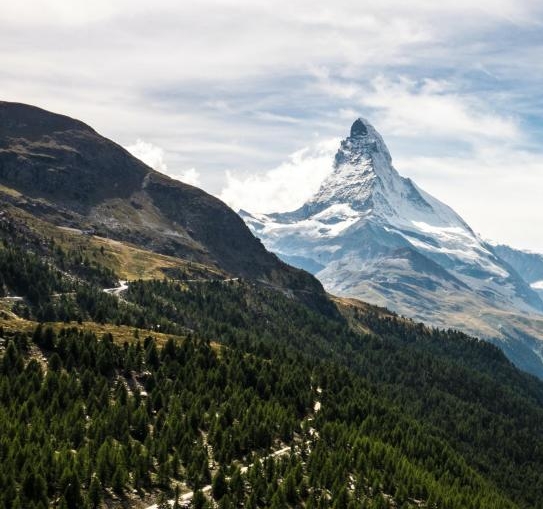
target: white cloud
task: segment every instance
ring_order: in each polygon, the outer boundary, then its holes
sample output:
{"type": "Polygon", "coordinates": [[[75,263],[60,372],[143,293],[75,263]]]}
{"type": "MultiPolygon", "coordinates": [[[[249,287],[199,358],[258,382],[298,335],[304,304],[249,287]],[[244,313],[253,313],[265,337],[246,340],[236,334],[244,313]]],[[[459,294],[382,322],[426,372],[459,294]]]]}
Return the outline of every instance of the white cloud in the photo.
{"type": "Polygon", "coordinates": [[[125,147],[130,153],[155,170],[168,175],[187,184],[199,187],[202,185],[200,173],[193,167],[181,172],[169,170],[165,160],[165,152],[161,147],[137,138],[136,143],[125,147]]]}
{"type": "Polygon", "coordinates": [[[191,168],[176,175],[175,174],[175,178],[187,184],[199,187],[201,186],[201,175],[195,168],[191,168]]]}
{"type": "Polygon", "coordinates": [[[277,212],[293,210],[303,204],[305,200],[315,193],[324,179],[330,172],[332,168],[333,155],[337,149],[339,140],[334,139],[319,142],[312,146],[304,148],[290,155],[288,160],[275,168],[259,174],[242,175],[231,171],[226,172],[226,186],[218,196],[235,210],[243,209],[252,212],[277,212]]]}
{"type": "Polygon", "coordinates": [[[50,0],[43,2],[36,0],[26,0],[22,2],[6,2],[2,7],[3,17],[11,22],[16,22],[28,25],[43,26],[49,24],[58,24],[79,25],[107,19],[118,13],[120,9],[129,5],[127,0],[117,0],[113,3],[109,0],[94,0],[90,2],[79,0],[68,1],[62,0],[50,0]]]}
{"type": "Polygon", "coordinates": [[[258,111],[254,113],[255,118],[261,120],[282,123],[297,124],[301,123],[301,120],[290,116],[284,115],[280,115],[264,111],[260,112],[258,111]]]}
{"type": "Polygon", "coordinates": [[[164,160],[164,150],[161,148],[151,143],[146,142],[140,139],[137,139],[136,143],[125,147],[130,153],[152,168],[162,173],[168,173],[168,168],[164,160]]]}

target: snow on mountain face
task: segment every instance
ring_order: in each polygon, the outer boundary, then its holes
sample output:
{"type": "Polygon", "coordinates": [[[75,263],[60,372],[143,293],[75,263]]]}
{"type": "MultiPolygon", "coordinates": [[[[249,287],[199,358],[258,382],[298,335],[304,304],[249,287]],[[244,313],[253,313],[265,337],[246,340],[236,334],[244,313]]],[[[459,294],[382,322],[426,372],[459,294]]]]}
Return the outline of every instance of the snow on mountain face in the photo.
{"type": "Polygon", "coordinates": [[[543,280],[543,254],[542,254],[514,249],[505,245],[496,245],[493,249],[499,256],[518,272],[527,283],[534,284],[540,287],[539,283],[543,280]]]}
{"type": "Polygon", "coordinates": [[[543,254],[530,252],[514,249],[508,246],[502,245],[497,245],[493,248],[497,255],[509,264],[538,294],[543,298],[543,254]]]}
{"type": "Polygon", "coordinates": [[[493,247],[486,243],[449,207],[420,189],[409,179],[400,176],[393,166],[390,154],[381,136],[365,119],[357,119],[352,126],[350,135],[342,142],[333,162],[331,173],[323,182],[317,193],[300,208],[292,212],[268,214],[239,212],[253,232],[267,247],[289,263],[313,272],[329,291],[338,295],[362,298],[443,326],[464,326],[454,319],[462,313],[463,296],[470,295],[470,308],[475,301],[484,309],[514,310],[528,314],[543,311],[543,303],[538,296],[510,265],[502,260],[493,247]],[[446,309],[452,318],[446,322],[442,303],[445,295],[454,301],[453,309],[446,309]]]}
{"type": "MultiPolygon", "coordinates": [[[[298,210],[288,213],[263,215],[242,213],[247,223],[268,248],[287,258],[297,257],[325,267],[334,262],[345,260],[367,261],[397,249],[410,248],[424,255],[470,287],[482,292],[496,293],[496,297],[514,301],[517,307],[540,309],[542,304],[493,252],[452,209],[418,188],[411,180],[401,177],[392,165],[389,152],[382,138],[366,120],[358,119],[352,126],[350,136],[342,142],[333,164],[333,169],[316,194],[298,210]],[[526,295],[516,295],[518,288],[526,295]]],[[[332,275],[326,278],[329,290],[345,292],[347,287],[336,288],[332,275]]],[[[351,263],[357,278],[361,278],[360,268],[351,263]]]]}

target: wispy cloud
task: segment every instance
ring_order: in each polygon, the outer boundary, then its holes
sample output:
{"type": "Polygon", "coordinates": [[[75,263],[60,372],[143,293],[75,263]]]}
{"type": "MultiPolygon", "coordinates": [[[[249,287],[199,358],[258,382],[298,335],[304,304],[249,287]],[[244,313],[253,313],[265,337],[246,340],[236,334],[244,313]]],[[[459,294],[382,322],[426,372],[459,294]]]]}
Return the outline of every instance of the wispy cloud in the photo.
{"type": "Polygon", "coordinates": [[[176,176],[179,180],[183,182],[197,187],[201,186],[201,174],[194,168],[189,168],[189,169],[180,173],[176,176]]]}
{"type": "Polygon", "coordinates": [[[375,116],[379,116],[382,126],[393,134],[414,138],[442,136],[458,140],[472,140],[476,137],[513,141],[521,137],[517,120],[494,111],[491,105],[486,102],[484,98],[459,93],[453,83],[444,80],[424,79],[419,81],[400,76],[395,82],[380,75],[372,81],[371,88],[368,92],[360,94],[360,102],[363,107],[376,110],[375,116]]]}

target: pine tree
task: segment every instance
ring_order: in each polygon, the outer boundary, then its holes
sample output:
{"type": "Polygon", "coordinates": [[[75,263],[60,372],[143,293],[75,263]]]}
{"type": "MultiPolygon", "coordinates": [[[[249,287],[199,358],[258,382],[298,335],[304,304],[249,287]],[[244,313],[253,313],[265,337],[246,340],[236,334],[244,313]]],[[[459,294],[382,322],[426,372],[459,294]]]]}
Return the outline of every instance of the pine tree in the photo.
{"type": "Polygon", "coordinates": [[[224,495],[226,495],[228,488],[226,478],[223,471],[221,466],[213,479],[212,486],[212,494],[214,499],[218,501],[221,500],[224,495]]]}
{"type": "Polygon", "coordinates": [[[100,482],[95,474],[93,475],[89,486],[88,496],[88,500],[90,505],[92,509],[97,509],[101,501],[102,497],[100,482]]]}
{"type": "Polygon", "coordinates": [[[80,482],[78,476],[72,470],[65,469],[60,482],[61,489],[66,505],[67,509],[77,509],[81,507],[83,500],[82,501],[80,482]]]}
{"type": "Polygon", "coordinates": [[[204,509],[204,506],[205,508],[207,502],[205,496],[201,490],[196,490],[194,493],[192,500],[192,507],[195,509],[204,509]]]}

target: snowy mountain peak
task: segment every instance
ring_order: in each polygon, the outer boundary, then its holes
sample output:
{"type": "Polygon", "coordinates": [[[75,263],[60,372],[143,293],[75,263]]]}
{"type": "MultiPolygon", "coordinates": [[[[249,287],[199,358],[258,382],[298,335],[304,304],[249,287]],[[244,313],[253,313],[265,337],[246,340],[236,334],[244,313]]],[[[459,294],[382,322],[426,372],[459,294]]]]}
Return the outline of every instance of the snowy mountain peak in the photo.
{"type": "MultiPolygon", "coordinates": [[[[319,256],[320,263],[335,259],[347,246],[339,247],[348,236],[354,242],[349,249],[359,250],[360,231],[369,228],[373,233],[377,232],[388,248],[392,244],[397,248],[407,245],[424,251],[432,258],[455,258],[468,264],[463,267],[471,272],[474,265],[493,275],[504,275],[502,268],[496,265],[485,245],[452,209],[418,188],[410,179],[402,177],[392,165],[391,156],[380,134],[367,120],[359,118],[352,125],[349,136],[342,141],[334,159],[331,172],[322,183],[318,192],[299,209],[293,212],[264,215],[242,214],[251,228],[266,240],[268,247],[280,253],[291,251],[292,243],[287,248],[284,241],[294,235],[297,241],[323,239],[335,243],[334,248],[326,248],[319,256]]],[[[303,247],[293,255],[302,255],[303,247]]]]}
{"type": "Polygon", "coordinates": [[[351,165],[352,166],[362,165],[362,169],[368,169],[368,165],[374,172],[381,173],[395,172],[391,165],[391,157],[388,149],[384,141],[381,136],[373,126],[366,119],[358,118],[353,124],[350,131],[350,136],[343,140],[334,160],[334,168],[337,169],[343,166],[351,165]]]}
{"type": "Polygon", "coordinates": [[[322,183],[317,193],[300,209],[294,215],[300,218],[306,218],[321,213],[331,207],[338,206],[348,207],[366,217],[371,217],[381,222],[391,222],[411,226],[413,222],[431,220],[430,225],[436,227],[451,226],[469,229],[462,219],[449,208],[422,191],[409,179],[400,176],[392,164],[390,153],[382,137],[367,120],[359,118],[352,125],[349,137],[343,140],[335,156],[331,173],[322,183]]]}
{"type": "MultiPolygon", "coordinates": [[[[293,256],[308,260],[324,269],[316,274],[323,277],[335,263],[357,260],[363,266],[378,253],[382,255],[406,248],[417,252],[449,273],[451,277],[486,296],[508,294],[504,301],[518,299],[520,307],[543,309],[543,304],[538,297],[525,283],[517,280],[518,275],[510,272],[509,268],[454,210],[416,186],[410,179],[402,177],[392,165],[390,154],[381,136],[368,121],[359,118],[352,125],[349,136],[342,141],[333,163],[332,171],[323,182],[318,192],[298,210],[285,213],[251,215],[245,211],[241,214],[249,226],[264,242],[268,248],[285,257],[293,256]]],[[[348,293],[333,274],[328,281],[324,277],[320,280],[331,290],[341,294],[348,293]]],[[[353,266],[355,279],[361,275],[361,271],[353,266]]]]}
{"type": "Polygon", "coordinates": [[[442,326],[456,326],[488,337],[503,336],[502,325],[495,317],[485,318],[488,308],[499,314],[512,311],[529,314],[543,311],[543,303],[537,294],[499,254],[479,237],[454,210],[421,189],[409,179],[401,176],[393,166],[390,154],[381,136],[368,121],[359,118],[352,125],[349,136],[343,140],[331,164],[331,170],[316,193],[300,208],[291,212],[268,214],[240,213],[247,224],[266,246],[285,261],[315,273],[327,290],[337,295],[359,297],[442,326]],[[473,307],[481,309],[481,316],[472,317],[473,307]]]}
{"type": "Polygon", "coordinates": [[[334,159],[332,172],[324,181],[319,190],[309,201],[305,207],[306,212],[314,213],[334,204],[348,204],[356,210],[363,210],[368,211],[374,208],[373,197],[380,188],[393,186],[394,181],[401,178],[393,167],[390,154],[382,138],[372,125],[365,119],[359,118],[352,125],[349,136],[342,141],[334,159]]]}
{"type": "Polygon", "coordinates": [[[352,124],[350,133],[351,132],[350,136],[353,137],[363,136],[367,135],[368,131],[367,129],[367,125],[370,125],[365,119],[359,118],[352,124]]]}
{"type": "MultiPolygon", "coordinates": [[[[364,155],[370,157],[374,153],[383,153],[390,164],[391,160],[390,154],[383,139],[370,122],[363,118],[359,118],[351,125],[350,134],[342,143],[342,145],[337,155],[341,157],[342,152],[364,155]]],[[[341,164],[343,160],[338,161],[336,160],[337,164],[341,164]]]]}

